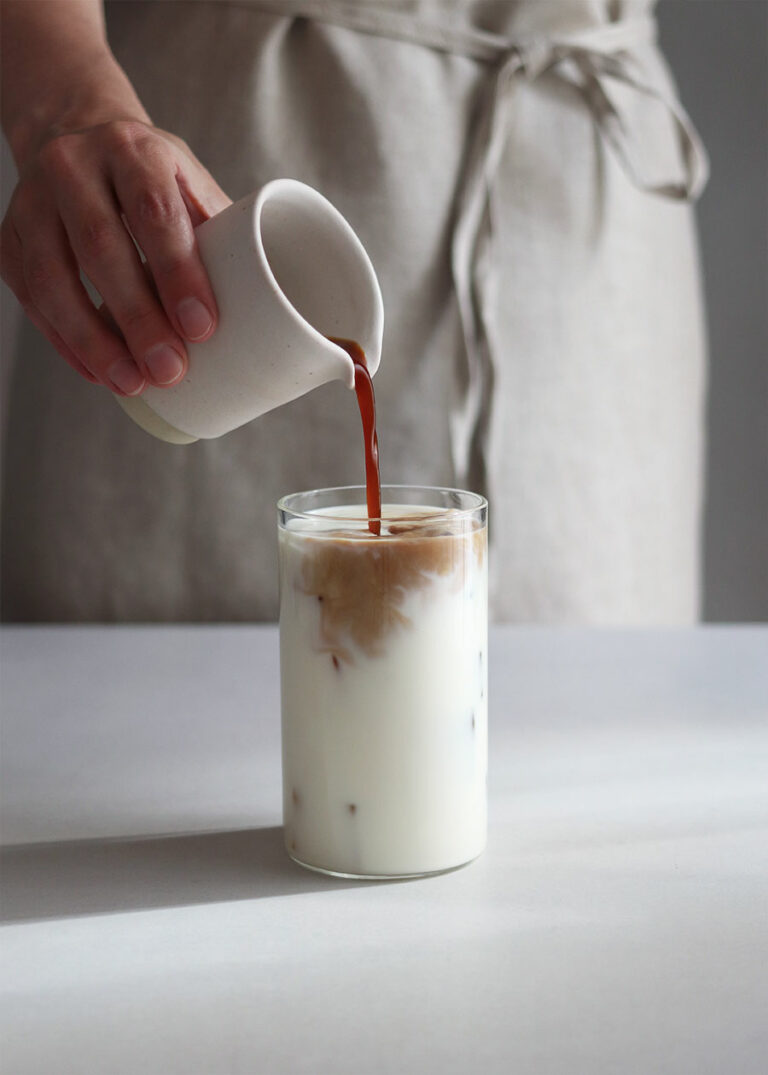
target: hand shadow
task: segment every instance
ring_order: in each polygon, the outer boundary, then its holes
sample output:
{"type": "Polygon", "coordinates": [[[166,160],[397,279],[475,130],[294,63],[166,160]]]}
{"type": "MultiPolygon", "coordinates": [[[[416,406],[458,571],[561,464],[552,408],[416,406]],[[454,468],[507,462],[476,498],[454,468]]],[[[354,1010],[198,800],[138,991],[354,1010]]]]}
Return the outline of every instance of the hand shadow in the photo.
{"type": "Polygon", "coordinates": [[[362,882],[330,877],[306,870],[294,863],[284,849],[282,827],[271,827],[246,830],[105,840],[95,839],[10,846],[0,850],[1,887],[0,922],[18,922],[252,899],[352,887],[362,882]]]}

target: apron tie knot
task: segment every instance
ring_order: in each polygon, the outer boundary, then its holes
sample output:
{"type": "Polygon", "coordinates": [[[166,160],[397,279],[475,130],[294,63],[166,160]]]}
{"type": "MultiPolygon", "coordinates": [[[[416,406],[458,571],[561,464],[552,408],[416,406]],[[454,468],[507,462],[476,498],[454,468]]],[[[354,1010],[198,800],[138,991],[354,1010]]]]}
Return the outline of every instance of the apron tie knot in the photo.
{"type": "Polygon", "coordinates": [[[504,107],[521,85],[531,83],[550,72],[579,88],[599,130],[633,184],[642,191],[673,200],[691,201],[701,192],[709,173],[706,153],[691,122],[679,102],[643,79],[632,50],[655,42],[655,23],[650,16],[622,20],[561,36],[532,35],[499,45],[475,140],[468,154],[457,200],[451,255],[453,276],[464,339],[464,357],[458,369],[457,398],[450,424],[456,477],[488,495],[487,455],[496,349],[493,344],[493,274],[489,253],[493,230],[493,189],[505,146],[510,108],[504,107]],[[611,95],[612,83],[627,87],[643,98],[662,104],[674,123],[683,175],[658,178],[647,175],[643,163],[644,146],[633,130],[633,123],[611,95]]]}

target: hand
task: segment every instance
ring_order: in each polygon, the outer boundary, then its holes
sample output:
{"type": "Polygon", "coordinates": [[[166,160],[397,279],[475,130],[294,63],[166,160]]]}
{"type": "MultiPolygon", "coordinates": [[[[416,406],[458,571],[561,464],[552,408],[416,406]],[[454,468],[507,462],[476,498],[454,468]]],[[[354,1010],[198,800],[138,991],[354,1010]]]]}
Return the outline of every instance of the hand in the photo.
{"type": "Polygon", "coordinates": [[[100,383],[120,395],[137,396],[150,383],[161,387],[182,380],[189,366],[184,340],[201,341],[214,333],[217,317],[216,303],[196,246],[193,227],[225,208],[231,202],[181,139],[139,120],[121,119],[55,135],[42,143],[25,164],[0,230],[0,272],[30,318],[71,366],[92,383],[100,383]],[[96,310],[79,278],[81,270],[100,294],[121,334],[116,333],[96,310]],[[145,255],[149,272],[144,271],[131,235],[145,255]]]}

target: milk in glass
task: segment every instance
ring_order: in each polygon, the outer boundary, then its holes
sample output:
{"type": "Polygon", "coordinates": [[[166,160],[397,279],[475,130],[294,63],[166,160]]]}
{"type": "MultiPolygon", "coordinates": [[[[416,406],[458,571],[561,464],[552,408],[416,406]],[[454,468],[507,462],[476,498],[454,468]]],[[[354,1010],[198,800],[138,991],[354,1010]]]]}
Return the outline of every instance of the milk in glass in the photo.
{"type": "Polygon", "coordinates": [[[279,537],[281,602],[280,626],[285,842],[290,855],[304,865],[334,873],[366,877],[389,877],[435,872],[466,863],[481,853],[486,841],[487,707],[487,558],[485,500],[472,494],[423,490],[423,503],[390,503],[382,510],[380,536],[369,532],[364,501],[302,510],[301,496],[316,506],[323,493],[302,494],[282,500],[279,537]]]}

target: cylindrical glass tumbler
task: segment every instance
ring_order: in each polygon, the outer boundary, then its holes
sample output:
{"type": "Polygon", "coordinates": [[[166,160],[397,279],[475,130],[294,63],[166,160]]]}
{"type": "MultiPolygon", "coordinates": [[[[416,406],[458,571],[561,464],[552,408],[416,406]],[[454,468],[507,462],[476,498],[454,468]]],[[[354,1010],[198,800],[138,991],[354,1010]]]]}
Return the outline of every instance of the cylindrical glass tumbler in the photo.
{"type": "Polygon", "coordinates": [[[300,864],[329,874],[366,879],[417,876],[457,867],[479,856],[486,843],[487,701],[487,501],[477,494],[447,489],[384,486],[380,536],[369,533],[365,487],[336,488],[289,495],[279,502],[281,696],[285,841],[289,855],[300,864]]]}

